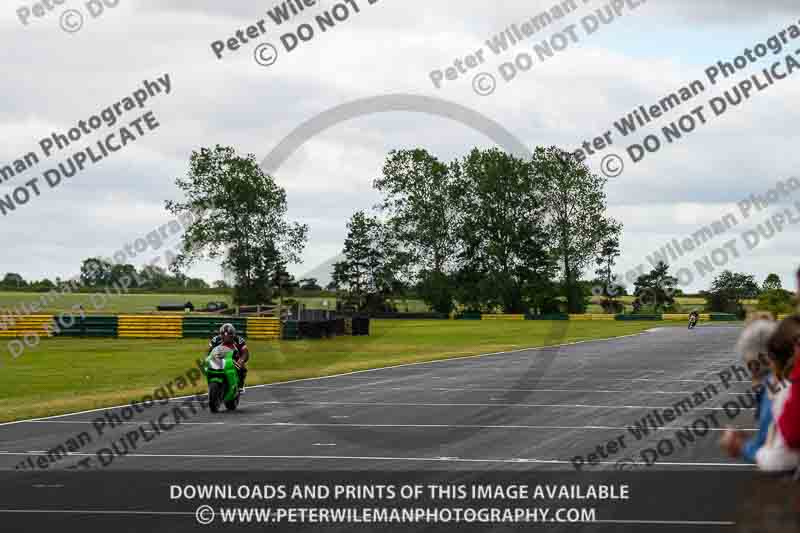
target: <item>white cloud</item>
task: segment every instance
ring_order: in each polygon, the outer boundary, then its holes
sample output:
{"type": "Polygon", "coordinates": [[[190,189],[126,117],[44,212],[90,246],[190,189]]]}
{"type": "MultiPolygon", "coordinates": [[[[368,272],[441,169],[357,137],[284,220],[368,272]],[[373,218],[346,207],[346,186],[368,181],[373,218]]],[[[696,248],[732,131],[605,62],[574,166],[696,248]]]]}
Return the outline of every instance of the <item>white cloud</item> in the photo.
{"type": "MultiPolygon", "coordinates": [[[[57,12],[23,27],[10,11],[3,12],[0,26],[14,45],[0,49],[7,80],[0,89],[3,143],[0,160],[7,162],[36,147],[41,136],[70,127],[135,90],[143,80],[170,73],[174,93],[154,98],[150,107],[162,126],[126,149],[1,220],[11,253],[3,268],[34,277],[73,275],[84,256],[109,253],[169,219],[162,201],[179,198],[173,179],[184,174],[190,152],[204,145],[229,144],[260,159],[299,124],[328,109],[360,97],[392,93],[434,95],[468,106],[499,122],[530,146],[553,143],[570,148],[613,127],[613,122],[639,105],[653,103],[683,84],[701,78],[708,62],[733,56],[754,42],[749,35],[764,37],[790,23],[796,2],[696,1],[651,2],[507,84],[500,81],[496,94],[485,98],[472,93],[471,78],[478,69],[437,91],[430,82],[429,73],[484,45],[485,38],[554,4],[552,0],[501,2],[435,2],[382,0],[289,54],[283,52],[273,67],[261,67],[252,60],[254,42],[218,61],[208,45],[265,16],[277,2],[157,1],[123,1],[72,36],[59,30],[57,12]],[[657,43],[648,38],[648,29],[661,38],[657,43]]],[[[613,214],[626,224],[622,262],[634,264],[670,238],[685,235],[750,195],[797,173],[798,154],[794,147],[798,84],[787,80],[645,160],[609,182],[608,193],[613,214]]],[[[471,146],[492,144],[485,137],[449,120],[418,113],[395,113],[361,118],[334,127],[303,145],[275,175],[288,191],[291,217],[311,225],[311,239],[300,274],[339,252],[347,219],[354,210],[372,206],[378,198],[369,185],[379,175],[385,153],[394,148],[422,145],[446,160],[463,155],[471,146]]],[[[794,229],[732,267],[755,271],[761,279],[770,271],[790,272],[788,246],[797,235],[794,229]]],[[[337,2],[328,0],[279,29],[271,25],[264,40],[279,44],[279,35],[337,2]]],[[[499,59],[488,53],[483,70],[492,72],[519,51],[530,51],[531,41],[499,59]]],[[[626,140],[615,134],[614,150],[620,153],[641,134],[626,140]]],[[[573,22],[604,3],[592,1],[569,21],[573,22]]],[[[31,171],[31,176],[66,157],[67,151],[31,171]]],[[[195,271],[216,279],[213,265],[203,264],[195,271]]],[[[699,104],[729,84],[724,84],[697,99],[699,104]]],[[[0,185],[0,197],[18,182],[0,185]]],[[[597,170],[600,158],[590,159],[591,166],[597,170]]]]}

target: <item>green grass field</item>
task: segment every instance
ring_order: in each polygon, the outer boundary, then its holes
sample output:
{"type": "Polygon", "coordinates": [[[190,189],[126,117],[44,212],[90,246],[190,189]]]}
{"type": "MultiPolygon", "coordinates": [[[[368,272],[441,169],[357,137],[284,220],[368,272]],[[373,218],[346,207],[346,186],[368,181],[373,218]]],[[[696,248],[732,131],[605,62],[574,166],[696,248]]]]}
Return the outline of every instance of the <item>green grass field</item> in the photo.
{"type": "MultiPolygon", "coordinates": [[[[266,383],[335,374],[357,370],[530,347],[637,333],[657,325],[651,322],[609,322],[483,321],[438,321],[375,320],[372,324],[372,335],[368,337],[341,337],[333,339],[277,342],[253,341],[249,343],[253,354],[247,384],[266,383]],[[561,334],[553,339],[553,328],[560,328],[561,334]]],[[[197,357],[204,355],[205,342],[201,340],[46,339],[13,360],[3,342],[0,352],[0,422],[70,412],[120,404],[142,397],[189,371],[197,357]]],[[[204,383],[195,390],[205,391],[204,383]]],[[[183,389],[184,395],[193,392],[183,389]]]]}
{"type": "MultiPolygon", "coordinates": [[[[210,301],[224,301],[230,305],[232,301],[230,295],[218,294],[131,294],[117,295],[112,291],[113,296],[104,300],[90,294],[67,294],[37,312],[56,313],[71,309],[73,305],[81,304],[88,313],[153,313],[161,302],[180,302],[191,301],[197,307],[203,307],[210,301]]],[[[27,304],[38,302],[44,293],[16,292],[0,291],[0,311],[4,308],[10,309],[23,302],[27,304]]],[[[336,309],[337,298],[333,297],[293,297],[310,309],[336,309]]],[[[400,312],[429,312],[429,307],[419,299],[396,299],[392,301],[400,312]]],[[[682,311],[688,312],[695,307],[702,308],[707,304],[702,297],[677,297],[676,301],[682,311]]],[[[603,313],[600,304],[601,298],[592,298],[587,313],[603,313]]],[[[631,304],[634,300],[634,296],[624,296],[618,299],[625,304],[626,312],[631,312],[631,304]]],[[[758,300],[743,300],[744,305],[749,308],[756,304],[758,300]]]]}

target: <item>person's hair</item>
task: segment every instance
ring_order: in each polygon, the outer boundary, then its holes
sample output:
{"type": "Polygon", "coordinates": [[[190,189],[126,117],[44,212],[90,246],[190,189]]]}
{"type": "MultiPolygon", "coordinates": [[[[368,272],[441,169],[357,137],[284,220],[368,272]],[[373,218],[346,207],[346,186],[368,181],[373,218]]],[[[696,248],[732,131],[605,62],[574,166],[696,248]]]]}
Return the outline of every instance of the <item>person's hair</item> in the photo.
{"type": "Polygon", "coordinates": [[[793,359],[796,347],[800,339],[800,315],[795,315],[782,320],[779,324],[775,332],[770,338],[768,344],[768,354],[782,374],[786,374],[793,364],[793,359]]]}
{"type": "Polygon", "coordinates": [[[775,321],[775,317],[771,312],[767,311],[754,311],[747,314],[745,322],[745,326],[756,321],[762,320],[771,321],[775,321]]]}
{"type": "Polygon", "coordinates": [[[737,341],[736,350],[742,358],[745,364],[750,370],[754,377],[763,376],[769,372],[769,363],[767,356],[769,350],[768,345],[771,338],[778,328],[778,323],[769,318],[756,318],[754,317],[749,320],[737,341]]]}

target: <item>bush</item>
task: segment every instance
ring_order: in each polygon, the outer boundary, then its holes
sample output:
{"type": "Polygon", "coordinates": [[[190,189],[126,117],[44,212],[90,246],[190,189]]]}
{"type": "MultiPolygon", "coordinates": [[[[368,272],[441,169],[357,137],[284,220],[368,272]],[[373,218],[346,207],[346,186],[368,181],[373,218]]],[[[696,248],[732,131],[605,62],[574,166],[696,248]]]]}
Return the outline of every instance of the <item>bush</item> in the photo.
{"type": "Polygon", "coordinates": [[[620,314],[624,312],[624,305],[620,302],[615,300],[607,299],[603,299],[600,304],[603,309],[604,313],[611,314],[620,314]]]}
{"type": "Polygon", "coordinates": [[[792,313],[794,306],[793,297],[792,293],[783,289],[772,289],[763,292],[759,297],[758,302],[758,310],[764,311],[768,311],[775,315],[792,313]]]}

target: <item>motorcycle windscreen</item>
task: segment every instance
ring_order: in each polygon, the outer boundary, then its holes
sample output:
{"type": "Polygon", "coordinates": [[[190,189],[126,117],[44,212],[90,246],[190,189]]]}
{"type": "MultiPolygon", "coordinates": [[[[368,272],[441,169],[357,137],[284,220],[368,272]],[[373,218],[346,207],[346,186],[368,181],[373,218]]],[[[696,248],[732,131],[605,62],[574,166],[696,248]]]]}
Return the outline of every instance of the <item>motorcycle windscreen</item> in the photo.
{"type": "Polygon", "coordinates": [[[225,370],[225,359],[227,355],[230,351],[230,349],[222,346],[218,346],[213,349],[209,355],[207,360],[209,365],[209,368],[215,370],[225,370]]]}

